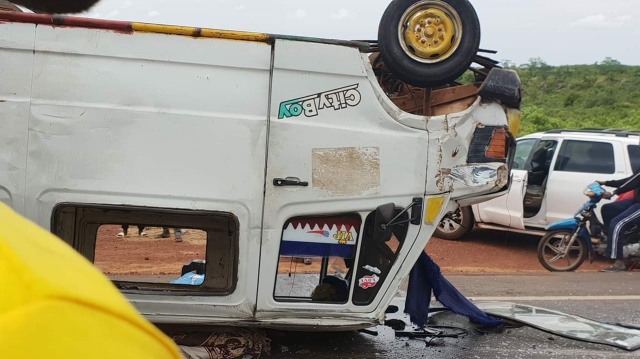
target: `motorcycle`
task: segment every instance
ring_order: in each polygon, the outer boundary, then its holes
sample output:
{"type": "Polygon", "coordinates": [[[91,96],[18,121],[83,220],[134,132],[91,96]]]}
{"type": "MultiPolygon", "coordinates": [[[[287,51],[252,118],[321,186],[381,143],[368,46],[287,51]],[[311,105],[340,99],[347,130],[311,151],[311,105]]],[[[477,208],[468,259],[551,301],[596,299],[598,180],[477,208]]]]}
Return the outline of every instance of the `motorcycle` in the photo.
{"type": "MultiPolygon", "coordinates": [[[[604,188],[598,183],[592,183],[582,192],[590,199],[576,213],[573,218],[568,219],[551,224],[547,229],[547,233],[542,238],[539,243],[537,252],[540,263],[550,271],[559,271],[564,272],[577,270],[588,257],[592,263],[595,254],[606,256],[608,247],[607,228],[599,220],[595,214],[595,210],[606,192],[604,188]]],[[[640,228],[635,226],[623,233],[627,244],[623,247],[624,259],[628,261],[640,261],[640,228]]]]}

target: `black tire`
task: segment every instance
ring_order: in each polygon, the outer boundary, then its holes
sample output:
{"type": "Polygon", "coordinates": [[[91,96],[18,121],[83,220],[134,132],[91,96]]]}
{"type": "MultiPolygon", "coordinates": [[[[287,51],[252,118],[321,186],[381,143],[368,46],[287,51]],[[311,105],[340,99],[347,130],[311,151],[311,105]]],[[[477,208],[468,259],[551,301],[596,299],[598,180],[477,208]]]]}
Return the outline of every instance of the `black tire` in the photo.
{"type": "MultiPolygon", "coordinates": [[[[539,261],[543,267],[552,272],[569,272],[574,271],[581,266],[588,255],[587,247],[583,240],[579,237],[573,245],[578,245],[582,248],[580,254],[577,256],[576,261],[566,267],[561,268],[556,266],[552,266],[548,261],[545,254],[545,248],[550,240],[557,236],[567,236],[571,237],[573,230],[559,230],[548,232],[542,237],[538,245],[537,253],[539,261]]],[[[559,260],[564,261],[564,258],[559,260]]]]}
{"type": "Polygon", "coordinates": [[[450,5],[457,13],[460,18],[463,30],[459,46],[449,57],[440,62],[434,63],[425,63],[417,61],[405,53],[399,40],[398,28],[405,11],[419,1],[413,0],[393,0],[382,16],[379,26],[378,38],[380,53],[387,67],[399,79],[413,86],[428,88],[443,86],[456,80],[468,70],[479,48],[480,40],[480,24],[475,10],[468,0],[444,0],[440,1],[450,5]]]}
{"type": "Polygon", "coordinates": [[[475,221],[471,207],[458,208],[454,213],[448,213],[438,225],[434,233],[434,236],[446,240],[458,240],[462,239],[473,229],[475,221]],[[458,224],[458,227],[454,230],[446,230],[445,225],[447,225],[449,220],[458,224]]]}

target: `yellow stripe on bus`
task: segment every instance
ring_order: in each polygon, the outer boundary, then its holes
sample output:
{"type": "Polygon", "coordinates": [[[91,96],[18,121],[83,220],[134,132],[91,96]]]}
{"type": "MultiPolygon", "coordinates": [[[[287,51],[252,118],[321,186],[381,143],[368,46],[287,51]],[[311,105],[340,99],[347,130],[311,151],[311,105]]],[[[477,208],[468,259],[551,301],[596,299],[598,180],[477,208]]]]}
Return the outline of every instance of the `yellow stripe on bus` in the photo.
{"type": "Polygon", "coordinates": [[[270,36],[267,34],[261,33],[245,32],[209,29],[203,29],[192,27],[139,23],[131,23],[132,29],[136,31],[157,33],[204,37],[213,38],[219,38],[235,40],[250,41],[265,42],[269,40],[270,36]]]}
{"type": "Polygon", "coordinates": [[[192,36],[196,35],[198,29],[193,27],[177,26],[167,25],[163,25],[140,23],[132,23],[131,26],[134,31],[138,31],[158,33],[171,34],[192,36]]]}
{"type": "Polygon", "coordinates": [[[271,37],[267,34],[262,33],[244,32],[223,30],[205,29],[201,29],[201,36],[205,37],[218,38],[237,40],[251,41],[264,42],[268,41],[271,37]]]}

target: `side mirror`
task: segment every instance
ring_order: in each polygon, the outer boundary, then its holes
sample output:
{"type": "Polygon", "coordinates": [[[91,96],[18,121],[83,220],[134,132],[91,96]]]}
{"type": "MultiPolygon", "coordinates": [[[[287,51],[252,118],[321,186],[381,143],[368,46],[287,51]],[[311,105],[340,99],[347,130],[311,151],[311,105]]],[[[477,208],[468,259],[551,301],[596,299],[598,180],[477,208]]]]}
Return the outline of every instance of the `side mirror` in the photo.
{"type": "Polygon", "coordinates": [[[374,242],[379,243],[383,243],[391,239],[392,233],[392,226],[385,226],[393,220],[395,216],[396,208],[394,203],[389,203],[380,206],[376,208],[375,214],[373,234],[373,238],[374,242]]]}

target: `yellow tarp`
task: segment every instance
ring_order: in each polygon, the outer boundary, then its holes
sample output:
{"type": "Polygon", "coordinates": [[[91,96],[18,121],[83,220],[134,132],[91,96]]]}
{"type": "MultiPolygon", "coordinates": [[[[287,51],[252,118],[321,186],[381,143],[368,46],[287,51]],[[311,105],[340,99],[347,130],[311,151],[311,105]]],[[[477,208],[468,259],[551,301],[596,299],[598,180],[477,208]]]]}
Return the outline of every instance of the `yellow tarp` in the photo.
{"type": "Polygon", "coordinates": [[[58,238],[23,218],[0,202],[0,358],[63,358],[67,359],[112,358],[160,359],[181,357],[176,345],[160,331],[140,315],[126,300],[105,276],[95,269],[91,263],[58,238]]]}

